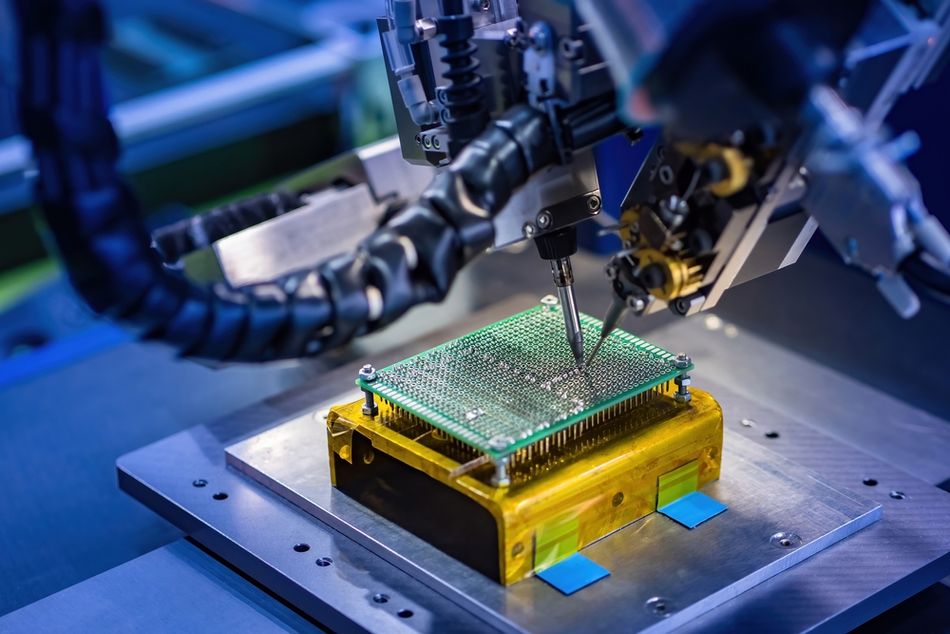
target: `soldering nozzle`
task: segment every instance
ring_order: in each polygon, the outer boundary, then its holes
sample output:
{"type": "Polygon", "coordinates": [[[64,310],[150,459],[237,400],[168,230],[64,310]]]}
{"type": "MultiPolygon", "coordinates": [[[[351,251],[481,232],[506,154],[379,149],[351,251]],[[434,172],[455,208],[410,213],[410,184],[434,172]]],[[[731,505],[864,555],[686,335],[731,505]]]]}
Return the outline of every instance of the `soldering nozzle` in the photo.
{"type": "Polygon", "coordinates": [[[600,337],[592,352],[587,359],[588,366],[591,363],[599,350],[612,331],[619,325],[627,311],[627,306],[625,302],[618,297],[614,296],[605,316],[603,322],[600,337]]]}
{"type": "Polygon", "coordinates": [[[582,367],[584,363],[583,333],[580,324],[578,311],[573,286],[573,274],[569,257],[551,260],[552,271],[565,323],[567,339],[578,367],[582,367]]]}

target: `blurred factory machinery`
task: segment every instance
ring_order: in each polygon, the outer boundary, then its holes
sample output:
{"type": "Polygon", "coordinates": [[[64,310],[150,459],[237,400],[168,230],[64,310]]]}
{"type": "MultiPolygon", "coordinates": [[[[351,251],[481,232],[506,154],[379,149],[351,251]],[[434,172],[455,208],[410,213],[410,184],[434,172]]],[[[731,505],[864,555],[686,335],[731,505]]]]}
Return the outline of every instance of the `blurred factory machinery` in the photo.
{"type": "Polygon", "coordinates": [[[0,630],[495,631],[831,631],[950,628],[950,494],[946,319],[950,312],[950,245],[941,165],[949,89],[940,72],[950,53],[950,0],[571,0],[184,1],[9,0],[0,13],[4,80],[0,86],[0,227],[5,227],[8,308],[0,318],[0,412],[12,422],[0,459],[13,491],[1,513],[0,630]],[[710,505],[685,521],[669,508],[691,495],[710,505]]]}

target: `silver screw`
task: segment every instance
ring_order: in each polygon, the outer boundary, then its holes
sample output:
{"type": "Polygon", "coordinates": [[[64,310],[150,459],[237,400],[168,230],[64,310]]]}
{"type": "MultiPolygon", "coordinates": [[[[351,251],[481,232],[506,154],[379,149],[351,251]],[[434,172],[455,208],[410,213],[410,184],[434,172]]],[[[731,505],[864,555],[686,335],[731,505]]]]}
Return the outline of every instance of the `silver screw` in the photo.
{"type": "Polygon", "coordinates": [[[769,540],[772,545],[778,548],[787,549],[791,549],[799,547],[802,543],[802,540],[800,536],[792,532],[778,532],[770,536],[769,540]]]}
{"type": "Polygon", "coordinates": [[[588,209],[592,215],[600,211],[602,204],[601,198],[596,195],[591,195],[587,200],[588,209]]]}
{"type": "Polygon", "coordinates": [[[528,238],[532,238],[536,232],[535,226],[531,223],[525,223],[523,227],[523,235],[528,238]]]}
{"type": "Polygon", "coordinates": [[[359,372],[359,378],[365,382],[374,382],[377,378],[377,374],[375,368],[370,364],[364,364],[359,372]]]}
{"type": "MultiPolygon", "coordinates": [[[[378,407],[375,402],[375,396],[373,392],[367,389],[362,388],[364,395],[364,403],[362,407],[362,413],[367,416],[376,416],[378,413],[378,407]]],[[[365,364],[358,373],[358,378],[365,383],[374,382],[377,378],[377,374],[375,368],[370,364],[365,364]]]]}
{"type": "Polygon", "coordinates": [[[645,307],[645,301],[641,298],[631,296],[626,298],[626,305],[631,309],[637,312],[642,311],[645,307]]]}
{"type": "Polygon", "coordinates": [[[674,363],[676,368],[683,371],[673,380],[678,389],[674,394],[674,399],[679,403],[684,404],[691,401],[691,395],[688,388],[691,384],[691,378],[686,369],[691,363],[691,359],[686,353],[679,353],[675,358],[674,363]]]}
{"type": "Polygon", "coordinates": [[[494,461],[495,473],[492,475],[491,482],[495,487],[508,487],[511,483],[510,476],[508,472],[509,457],[505,457],[494,461]]]}
{"type": "Polygon", "coordinates": [[[536,219],[536,223],[537,227],[541,229],[545,229],[549,227],[552,223],[552,217],[551,213],[547,210],[542,210],[538,215],[536,219]]]}
{"type": "Polygon", "coordinates": [[[647,611],[658,617],[665,618],[670,616],[675,610],[668,599],[661,597],[652,597],[645,602],[645,607],[647,611]]]}

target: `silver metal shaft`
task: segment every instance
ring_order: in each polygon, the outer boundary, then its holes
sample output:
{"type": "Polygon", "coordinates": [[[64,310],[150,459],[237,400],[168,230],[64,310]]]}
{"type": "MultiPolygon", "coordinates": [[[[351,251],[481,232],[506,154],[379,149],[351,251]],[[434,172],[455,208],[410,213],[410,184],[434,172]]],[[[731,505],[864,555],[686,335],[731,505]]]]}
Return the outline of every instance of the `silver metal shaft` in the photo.
{"type": "Polygon", "coordinates": [[[578,366],[584,366],[584,357],[583,334],[581,329],[573,284],[574,280],[571,265],[569,258],[565,257],[551,261],[552,272],[564,318],[568,343],[578,366]]]}
{"type": "Polygon", "coordinates": [[[612,331],[619,325],[627,311],[627,306],[625,302],[614,296],[610,305],[604,318],[600,337],[592,352],[588,357],[587,362],[589,366],[604,342],[609,336],[612,331]]]}

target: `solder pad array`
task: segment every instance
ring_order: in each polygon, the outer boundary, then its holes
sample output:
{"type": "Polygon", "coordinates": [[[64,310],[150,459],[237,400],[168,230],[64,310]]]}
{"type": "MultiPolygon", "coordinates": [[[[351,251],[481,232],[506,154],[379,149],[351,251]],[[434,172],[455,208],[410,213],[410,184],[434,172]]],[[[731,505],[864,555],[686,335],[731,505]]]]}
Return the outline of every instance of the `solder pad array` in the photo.
{"type": "MultiPolygon", "coordinates": [[[[492,458],[502,458],[620,403],[670,381],[684,370],[675,368],[674,355],[627,332],[615,329],[588,368],[577,368],[565,338],[563,319],[559,306],[542,304],[382,369],[371,383],[360,380],[357,384],[492,458]]],[[[599,337],[601,321],[584,314],[580,316],[588,354],[599,337]]]]}

